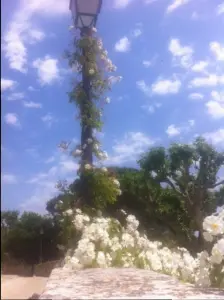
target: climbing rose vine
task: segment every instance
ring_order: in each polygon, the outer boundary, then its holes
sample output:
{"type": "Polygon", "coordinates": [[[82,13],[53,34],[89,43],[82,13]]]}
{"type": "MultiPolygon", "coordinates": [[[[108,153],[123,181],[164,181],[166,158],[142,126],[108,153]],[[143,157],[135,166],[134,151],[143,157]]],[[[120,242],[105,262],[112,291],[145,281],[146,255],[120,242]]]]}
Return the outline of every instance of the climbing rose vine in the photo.
{"type": "MultiPolygon", "coordinates": [[[[81,143],[72,148],[71,155],[75,158],[79,159],[79,166],[77,174],[82,175],[90,192],[89,197],[96,208],[102,208],[108,203],[115,203],[117,196],[121,194],[120,185],[114,174],[109,173],[107,168],[103,166],[103,161],[108,158],[107,152],[101,149],[101,144],[97,137],[97,132],[102,131],[102,125],[103,109],[105,105],[109,104],[111,100],[107,94],[111,89],[112,85],[122,79],[121,76],[115,76],[111,74],[116,71],[116,67],[108,57],[108,52],[104,49],[102,40],[96,37],[96,30],[94,27],[90,35],[75,35],[74,51],[65,53],[70,66],[77,76],[75,82],[73,82],[73,88],[69,95],[70,102],[75,103],[78,111],[77,117],[80,121],[82,131],[91,127],[89,137],[85,140],[82,139],[81,143]],[[86,153],[90,151],[95,156],[94,163],[90,164],[86,159],[86,153]],[[83,74],[88,78],[90,95],[88,97],[83,79],[83,74]]],[[[59,146],[62,150],[67,150],[72,145],[63,141],[59,146]]],[[[81,187],[80,189],[80,198],[82,198],[81,187]]],[[[69,28],[73,31],[73,27],[69,28]]],[[[73,36],[74,39],[74,31],[73,36]]]]}
{"type": "Polygon", "coordinates": [[[65,211],[64,215],[69,216],[76,230],[80,232],[80,239],[75,250],[68,250],[64,260],[64,268],[83,269],[81,268],[98,267],[104,268],[111,267],[134,267],[147,269],[171,275],[187,282],[194,283],[198,286],[207,287],[211,285],[224,287],[224,206],[219,213],[205,218],[203,225],[205,232],[209,233],[213,238],[217,238],[210,254],[206,251],[199,253],[194,257],[184,248],[170,249],[162,246],[162,242],[150,241],[146,235],[141,235],[138,230],[139,222],[133,215],[127,215],[125,211],[121,211],[126,219],[126,225],[122,226],[118,220],[111,218],[95,217],[91,217],[83,213],[80,209],[65,211]]]}

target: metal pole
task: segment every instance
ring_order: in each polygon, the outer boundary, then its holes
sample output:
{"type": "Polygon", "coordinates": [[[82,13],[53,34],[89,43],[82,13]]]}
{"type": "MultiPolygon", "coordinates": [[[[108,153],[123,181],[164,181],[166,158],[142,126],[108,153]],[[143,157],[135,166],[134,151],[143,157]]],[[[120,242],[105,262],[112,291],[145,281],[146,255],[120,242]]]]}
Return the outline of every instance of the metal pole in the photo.
{"type": "MultiPolygon", "coordinates": [[[[85,92],[86,96],[84,102],[83,100],[81,111],[81,115],[85,115],[89,120],[91,116],[90,112],[92,107],[91,90],[91,83],[89,75],[88,62],[88,49],[83,48],[83,53],[84,61],[82,73],[83,88],[85,92]]],[[[82,124],[81,135],[81,145],[83,152],[81,164],[82,171],[86,163],[92,165],[93,161],[93,144],[91,143],[87,143],[87,139],[92,139],[93,135],[93,129],[91,125],[86,124],[82,124]],[[85,149],[83,149],[84,144],[85,145],[86,145],[85,149]]],[[[86,185],[85,178],[84,178],[81,173],[82,191],[82,195],[84,204],[91,205],[91,192],[86,185]]],[[[81,36],[86,36],[91,38],[92,36],[92,32],[91,28],[83,28],[81,31],[81,36]]]]}
{"type": "Polygon", "coordinates": [[[43,232],[41,228],[40,235],[40,257],[39,262],[41,265],[42,261],[42,238],[43,232]]]}

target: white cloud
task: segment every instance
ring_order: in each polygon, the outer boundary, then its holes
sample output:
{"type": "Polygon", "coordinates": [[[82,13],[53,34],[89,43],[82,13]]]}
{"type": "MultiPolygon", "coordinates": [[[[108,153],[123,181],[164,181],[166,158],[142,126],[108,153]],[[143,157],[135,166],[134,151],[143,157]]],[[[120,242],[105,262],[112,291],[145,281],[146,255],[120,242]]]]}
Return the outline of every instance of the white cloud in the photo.
{"type": "Polygon", "coordinates": [[[132,1],[133,3],[133,0],[114,0],[114,8],[118,9],[122,9],[127,7],[132,1]]]}
{"type": "Polygon", "coordinates": [[[7,113],[4,117],[5,123],[12,126],[16,127],[20,127],[21,126],[19,121],[18,118],[17,114],[13,113],[7,113]]]}
{"type": "Polygon", "coordinates": [[[33,88],[35,87],[29,86],[28,89],[30,91],[37,91],[37,89],[33,88]]]}
{"type": "Polygon", "coordinates": [[[220,102],[224,102],[224,91],[219,92],[215,91],[212,91],[211,94],[212,99],[215,101],[220,102]]]}
{"type": "Polygon", "coordinates": [[[197,12],[193,12],[191,16],[192,19],[194,20],[198,20],[199,18],[199,16],[197,12]]]}
{"type": "Polygon", "coordinates": [[[189,97],[188,95],[189,99],[194,100],[202,100],[204,97],[204,95],[200,93],[191,93],[190,95],[189,93],[189,97]]]}
{"type": "Polygon", "coordinates": [[[53,156],[49,157],[45,162],[47,164],[51,163],[55,161],[55,157],[53,156]]]}
{"type": "Polygon", "coordinates": [[[194,72],[204,72],[206,69],[208,65],[208,62],[206,61],[200,61],[196,63],[192,66],[191,70],[194,72]]]}
{"type": "Polygon", "coordinates": [[[147,96],[151,95],[150,94],[150,88],[146,83],[144,80],[139,80],[141,81],[137,81],[136,84],[139,89],[147,96]]]}
{"type": "Polygon", "coordinates": [[[53,197],[58,194],[59,190],[55,187],[58,180],[61,179],[66,179],[70,183],[74,180],[76,176],[76,172],[78,168],[78,164],[75,163],[72,158],[68,156],[63,154],[59,151],[57,151],[54,156],[53,156],[49,158],[44,162],[49,163],[53,162],[52,157],[54,157],[55,164],[45,171],[34,175],[29,178],[26,183],[33,185],[33,191],[31,196],[27,200],[22,203],[21,208],[44,212],[45,208],[46,202],[53,197]]]}
{"type": "Polygon", "coordinates": [[[213,53],[218,61],[224,61],[224,49],[223,45],[222,47],[220,43],[216,42],[211,42],[210,45],[210,49],[213,53]]]}
{"type": "Polygon", "coordinates": [[[173,11],[182,6],[187,4],[187,3],[191,1],[189,0],[173,0],[172,2],[167,8],[166,12],[169,13],[173,12],[173,11]]]}
{"type": "Polygon", "coordinates": [[[182,46],[180,43],[179,39],[172,38],[170,41],[169,46],[168,48],[172,55],[173,55],[174,61],[177,64],[184,68],[187,68],[191,65],[192,61],[192,55],[194,51],[193,51],[192,47],[188,46],[182,46]]]}
{"type": "Polygon", "coordinates": [[[58,60],[56,59],[51,58],[50,56],[46,55],[43,59],[37,58],[33,63],[33,67],[37,69],[38,76],[39,80],[42,85],[51,84],[55,81],[59,80],[60,78],[59,72],[60,73],[58,66],[58,60]]]}
{"type": "Polygon", "coordinates": [[[157,80],[153,85],[152,83],[151,90],[152,88],[152,93],[160,95],[173,94],[174,94],[178,93],[181,87],[181,83],[180,81],[176,79],[172,80],[164,79],[165,80],[161,79],[157,80]]]}
{"type": "Polygon", "coordinates": [[[131,44],[128,38],[126,36],[122,38],[117,42],[116,41],[115,47],[115,51],[120,52],[126,52],[130,50],[131,44]]]}
{"type": "Polygon", "coordinates": [[[1,91],[4,91],[10,89],[10,90],[15,87],[16,83],[15,81],[9,79],[1,78],[1,91]]]}
{"type": "Polygon", "coordinates": [[[32,44],[37,43],[35,42],[40,41],[44,39],[45,37],[45,33],[43,31],[35,29],[31,29],[28,34],[29,34],[29,43],[32,44]]]}
{"type": "Polygon", "coordinates": [[[1,174],[1,181],[6,184],[15,184],[17,183],[17,179],[15,175],[11,174],[1,174]]]}
{"type": "Polygon", "coordinates": [[[53,17],[61,15],[70,13],[68,8],[68,4],[66,0],[61,0],[56,6],[54,0],[47,0],[49,1],[41,0],[38,1],[34,0],[30,0],[29,2],[22,0],[19,4],[19,8],[13,16],[11,21],[6,31],[3,36],[3,44],[2,48],[5,53],[6,58],[8,59],[10,68],[11,68],[24,73],[27,71],[27,46],[30,42],[34,43],[39,41],[44,38],[44,33],[40,30],[33,27],[32,18],[37,15],[43,15],[46,17],[53,17]]]}
{"type": "Polygon", "coordinates": [[[148,60],[145,60],[142,62],[145,67],[147,68],[151,66],[152,64],[152,62],[148,60]]]}
{"type": "Polygon", "coordinates": [[[115,145],[113,147],[113,154],[109,156],[109,158],[106,162],[107,165],[118,165],[122,164],[126,162],[131,162],[136,161],[136,158],[149,147],[153,145],[155,141],[141,132],[130,132],[126,133],[123,139],[119,141],[115,141],[115,145]]]}
{"type": "Polygon", "coordinates": [[[219,4],[216,11],[218,15],[223,14],[224,14],[224,2],[220,4],[219,4]]]}
{"type": "Polygon", "coordinates": [[[188,133],[192,128],[193,127],[195,126],[195,120],[191,119],[192,120],[188,120],[184,125],[178,126],[177,126],[173,124],[169,125],[167,129],[166,130],[167,135],[170,137],[172,137],[180,135],[182,133],[188,133]]]}
{"type": "Polygon", "coordinates": [[[208,101],[206,104],[207,109],[209,114],[215,119],[219,119],[224,118],[224,103],[220,103],[215,101],[208,101]]]}
{"type": "Polygon", "coordinates": [[[134,37],[138,37],[142,35],[142,30],[138,28],[133,31],[133,35],[134,37]]]}
{"type": "Polygon", "coordinates": [[[23,103],[24,107],[31,108],[42,108],[42,104],[37,102],[28,101],[24,101],[23,103]]]}
{"type": "Polygon", "coordinates": [[[166,131],[167,135],[170,137],[171,137],[175,136],[180,135],[181,131],[181,128],[176,127],[173,123],[172,125],[169,125],[166,131]]]}
{"type": "Polygon", "coordinates": [[[47,124],[48,127],[51,127],[54,122],[57,122],[57,119],[50,113],[47,114],[41,118],[43,122],[47,124]]]}
{"type": "Polygon", "coordinates": [[[161,103],[157,103],[153,104],[150,104],[141,106],[141,108],[145,110],[146,112],[151,114],[155,112],[156,110],[157,109],[161,107],[161,103]]]}
{"type": "Polygon", "coordinates": [[[8,96],[7,99],[7,100],[12,101],[24,99],[25,96],[24,93],[20,92],[16,92],[18,93],[13,93],[8,96]]]}
{"type": "Polygon", "coordinates": [[[188,121],[189,124],[192,128],[195,124],[195,120],[192,119],[188,121]]]}
{"type": "Polygon", "coordinates": [[[209,76],[201,77],[197,77],[190,81],[189,87],[202,87],[211,86],[209,87],[220,85],[224,85],[224,75],[210,74],[209,76]]]}
{"type": "Polygon", "coordinates": [[[217,130],[212,132],[208,132],[204,134],[204,137],[210,142],[215,145],[219,145],[224,147],[224,128],[221,128],[217,130]]]}

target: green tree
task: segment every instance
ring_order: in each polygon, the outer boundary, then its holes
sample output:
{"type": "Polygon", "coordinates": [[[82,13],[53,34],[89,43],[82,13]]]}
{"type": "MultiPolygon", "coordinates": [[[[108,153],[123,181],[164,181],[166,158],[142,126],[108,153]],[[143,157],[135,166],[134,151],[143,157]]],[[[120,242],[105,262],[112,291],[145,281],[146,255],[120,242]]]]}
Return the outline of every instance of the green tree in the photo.
{"type": "Polygon", "coordinates": [[[165,184],[173,190],[178,198],[183,202],[189,216],[192,220],[191,229],[199,231],[199,242],[202,247],[204,244],[202,223],[204,218],[208,213],[212,206],[210,205],[211,199],[209,189],[212,189],[224,183],[224,181],[218,181],[217,176],[219,170],[224,164],[224,154],[218,152],[202,138],[197,138],[192,145],[182,144],[172,144],[167,150],[163,147],[153,148],[144,154],[139,161],[139,165],[144,172],[147,179],[156,184],[165,184]]]}
{"type": "Polygon", "coordinates": [[[36,213],[32,212],[24,212],[20,217],[14,226],[9,229],[6,236],[4,240],[4,247],[3,251],[9,254],[9,256],[26,262],[30,264],[38,263],[41,259],[41,261],[51,260],[58,257],[59,253],[57,247],[59,239],[59,232],[60,228],[54,223],[52,219],[47,216],[42,216],[36,213]]]}

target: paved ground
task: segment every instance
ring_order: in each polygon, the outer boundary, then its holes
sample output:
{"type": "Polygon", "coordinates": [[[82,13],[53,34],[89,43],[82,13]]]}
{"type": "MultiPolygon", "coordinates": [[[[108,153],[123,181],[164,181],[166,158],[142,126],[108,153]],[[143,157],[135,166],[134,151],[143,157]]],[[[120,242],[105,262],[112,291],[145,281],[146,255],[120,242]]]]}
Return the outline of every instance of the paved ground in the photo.
{"type": "Polygon", "coordinates": [[[14,275],[1,275],[1,299],[27,299],[32,296],[33,293],[36,293],[41,294],[46,284],[48,278],[46,277],[22,277],[14,275]]]}

